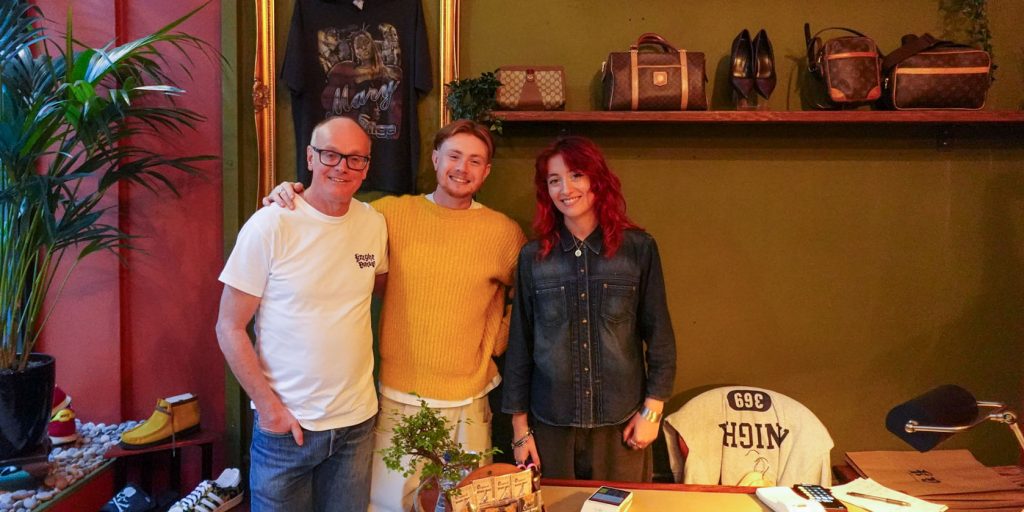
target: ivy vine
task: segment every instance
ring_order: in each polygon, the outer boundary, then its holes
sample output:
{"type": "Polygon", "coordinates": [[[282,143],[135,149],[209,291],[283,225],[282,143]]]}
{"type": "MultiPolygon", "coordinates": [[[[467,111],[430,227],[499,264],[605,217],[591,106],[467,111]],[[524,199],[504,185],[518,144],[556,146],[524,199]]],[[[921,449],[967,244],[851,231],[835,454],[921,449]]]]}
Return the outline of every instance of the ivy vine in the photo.
{"type": "Polygon", "coordinates": [[[992,34],[989,27],[989,19],[987,9],[987,0],[940,0],[940,10],[944,15],[948,39],[957,39],[964,40],[969,44],[985,50],[989,55],[992,62],[990,73],[994,81],[997,67],[992,44],[992,34]]]}
{"type": "Polygon", "coordinates": [[[501,121],[493,117],[491,113],[497,106],[496,97],[497,89],[501,84],[494,71],[482,73],[480,77],[455,80],[445,84],[445,104],[453,120],[460,119],[470,119],[487,126],[490,130],[498,133],[502,132],[501,121]]]}

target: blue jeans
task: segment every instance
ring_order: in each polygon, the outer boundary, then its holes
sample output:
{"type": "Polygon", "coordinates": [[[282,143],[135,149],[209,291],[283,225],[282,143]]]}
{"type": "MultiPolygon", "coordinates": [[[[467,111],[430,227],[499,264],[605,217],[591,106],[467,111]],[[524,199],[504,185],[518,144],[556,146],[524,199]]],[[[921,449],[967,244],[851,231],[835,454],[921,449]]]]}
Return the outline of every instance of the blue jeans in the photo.
{"type": "Polygon", "coordinates": [[[324,431],[303,430],[304,444],[298,447],[290,433],[282,434],[260,430],[257,417],[254,422],[251,450],[250,485],[252,512],[279,511],[340,511],[365,512],[368,506],[375,417],[356,425],[324,431]]]}

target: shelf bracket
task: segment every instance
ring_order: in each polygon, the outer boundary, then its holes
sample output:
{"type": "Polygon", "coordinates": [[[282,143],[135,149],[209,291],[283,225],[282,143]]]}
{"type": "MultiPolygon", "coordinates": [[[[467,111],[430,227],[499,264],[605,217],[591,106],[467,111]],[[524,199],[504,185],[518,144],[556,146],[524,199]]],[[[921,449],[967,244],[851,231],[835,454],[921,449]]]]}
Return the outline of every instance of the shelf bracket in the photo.
{"type": "Polygon", "coordinates": [[[952,149],[952,145],[954,137],[954,130],[952,125],[943,124],[939,126],[936,138],[936,146],[938,151],[943,151],[952,149]]]}

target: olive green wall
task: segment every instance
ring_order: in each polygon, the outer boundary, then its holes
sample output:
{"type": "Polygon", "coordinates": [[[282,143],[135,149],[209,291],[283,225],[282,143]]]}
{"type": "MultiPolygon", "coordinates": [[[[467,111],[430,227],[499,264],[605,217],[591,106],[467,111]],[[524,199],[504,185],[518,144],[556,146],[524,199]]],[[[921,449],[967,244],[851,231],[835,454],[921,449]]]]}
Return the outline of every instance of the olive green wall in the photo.
{"type": "MultiPolygon", "coordinates": [[[[506,124],[489,181],[478,199],[528,225],[533,213],[532,156],[561,131],[594,137],[622,181],[631,216],[657,238],[664,261],[669,301],[680,352],[673,409],[709,386],[742,383],[774,389],[802,401],[820,417],[836,440],[835,461],[848,450],[909,448],[884,429],[884,416],[891,407],[943,382],[962,384],[981,398],[1021,404],[1024,334],[1024,262],[1024,154],[1021,131],[954,129],[950,149],[937,149],[937,129],[907,126],[773,126],[506,124]]],[[[731,40],[743,28],[767,30],[773,42],[781,76],[770,106],[775,110],[801,109],[796,87],[804,53],[802,24],[851,26],[871,35],[889,52],[905,32],[944,32],[937,0],[838,2],[796,1],[476,1],[462,4],[462,76],[471,76],[509,64],[563,64],[567,72],[568,110],[597,110],[600,65],[609,50],[625,50],[641,32],[655,31],[683,49],[706,52],[712,108],[730,109],[726,68],[731,40]]],[[[999,77],[991,92],[989,108],[1017,109],[1021,104],[1024,11],[1017,0],[989,1],[999,77]]],[[[988,424],[942,446],[968,446],[986,463],[1016,461],[1015,441],[1007,428],[988,424]]]]}
{"type": "MultiPolygon", "coordinates": [[[[963,384],[981,399],[1009,401],[1021,410],[1024,336],[1024,155],[1022,129],[951,127],[948,140],[936,126],[839,126],[506,124],[490,178],[478,199],[518,220],[528,231],[532,213],[532,156],[560,132],[594,137],[621,178],[632,218],[657,237],[664,262],[670,306],[679,346],[679,363],[672,409],[711,386],[736,383],[772,388],[804,402],[823,420],[837,443],[832,457],[838,461],[846,450],[909,448],[883,429],[887,409],[941,383],[963,384]]],[[[570,111],[596,108],[600,65],[609,50],[624,50],[641,32],[656,31],[678,46],[706,53],[712,109],[728,109],[728,84],[724,74],[731,40],[741,28],[768,29],[779,64],[779,85],[770,103],[774,110],[801,109],[797,89],[803,57],[802,23],[851,26],[874,36],[884,51],[892,51],[903,32],[945,32],[938,0],[823,2],[807,0],[753,1],[470,0],[462,8],[462,77],[510,64],[561,64],[566,66],[570,111]]],[[[1008,110],[1024,106],[1024,12],[1018,0],[989,0],[998,74],[986,108],[1008,110]]],[[[943,447],[968,447],[988,464],[1015,462],[1018,450],[1006,427],[987,425],[948,441],[943,447]]],[[[279,87],[279,162],[287,164],[294,148],[287,92],[279,87]]],[[[422,138],[429,142],[437,126],[437,86],[420,105],[422,138]]],[[[437,56],[438,0],[423,0],[433,56],[437,56]]],[[[282,56],[292,1],[277,1],[278,57],[282,56]]],[[[423,159],[420,183],[425,191],[435,186],[427,157],[423,159]]],[[[280,177],[294,176],[292,169],[281,169],[280,177]]]]}

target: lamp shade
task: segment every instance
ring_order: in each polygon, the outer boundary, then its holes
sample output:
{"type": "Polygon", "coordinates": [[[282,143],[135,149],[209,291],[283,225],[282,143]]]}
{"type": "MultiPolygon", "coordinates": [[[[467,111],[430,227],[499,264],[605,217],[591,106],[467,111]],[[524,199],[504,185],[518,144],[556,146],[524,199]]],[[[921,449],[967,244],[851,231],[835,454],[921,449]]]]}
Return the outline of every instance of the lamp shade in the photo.
{"type": "Polygon", "coordinates": [[[957,426],[969,424],[978,417],[978,405],[974,396],[964,388],[954,385],[944,385],[933,389],[890,410],[886,418],[886,426],[888,430],[920,452],[928,451],[952,435],[951,433],[926,432],[906,432],[906,425],[909,420],[921,425],[938,426],[957,426]]]}

